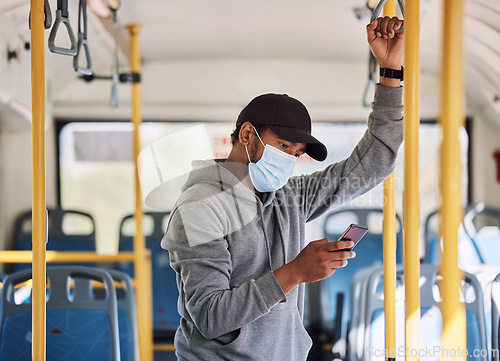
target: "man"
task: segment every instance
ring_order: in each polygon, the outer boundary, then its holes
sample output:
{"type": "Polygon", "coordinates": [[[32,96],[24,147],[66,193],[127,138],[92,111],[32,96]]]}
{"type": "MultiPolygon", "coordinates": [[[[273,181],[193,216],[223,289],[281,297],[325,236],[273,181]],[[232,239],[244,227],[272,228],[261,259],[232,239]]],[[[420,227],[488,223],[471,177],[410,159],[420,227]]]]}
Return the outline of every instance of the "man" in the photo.
{"type": "MultiPolygon", "coordinates": [[[[344,267],[355,254],[347,249],[353,245],[350,241],[330,242],[324,239],[308,243],[305,237],[305,223],[320,216],[329,209],[363,194],[390,174],[402,139],[402,90],[399,79],[381,77],[376,91],[367,131],[349,158],[310,175],[290,178],[296,159],[305,153],[321,162],[328,155],[325,146],[310,134],[311,124],[309,115],[303,104],[287,95],[267,94],[255,98],[240,112],[233,135],[233,147],[226,161],[199,161],[193,163],[193,169],[172,212],[168,228],[161,245],[170,252],[171,266],[175,269],[180,296],[178,306],[182,321],[175,338],[176,354],[179,360],[235,360],[284,361],[305,360],[312,343],[303,325],[305,282],[314,282],[332,275],[336,268],[344,267]]],[[[402,26],[402,20],[387,17],[378,19],[367,27],[368,42],[381,67],[401,71],[403,36],[394,32],[402,26]]]]}

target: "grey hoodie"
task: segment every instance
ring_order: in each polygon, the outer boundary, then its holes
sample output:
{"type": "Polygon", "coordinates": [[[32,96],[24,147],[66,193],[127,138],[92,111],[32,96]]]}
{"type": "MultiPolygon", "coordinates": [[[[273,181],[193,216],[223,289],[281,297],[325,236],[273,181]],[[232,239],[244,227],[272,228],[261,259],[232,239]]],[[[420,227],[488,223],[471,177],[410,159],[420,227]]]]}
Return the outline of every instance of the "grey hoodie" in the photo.
{"type": "Polygon", "coordinates": [[[179,294],[178,309],[182,319],[175,337],[176,354],[179,360],[214,360],[305,361],[312,342],[303,325],[305,284],[301,284],[285,295],[272,271],[292,261],[307,244],[305,233],[305,223],[318,217],[327,211],[368,191],[388,176],[393,169],[398,149],[402,141],[402,88],[387,88],[377,85],[374,101],[368,123],[368,129],[350,156],[345,160],[328,166],[323,171],[291,178],[285,186],[277,191],[257,196],[219,163],[211,160],[193,162],[193,169],[172,212],[166,234],[161,246],[169,251],[172,268],[176,271],[179,294]]]}

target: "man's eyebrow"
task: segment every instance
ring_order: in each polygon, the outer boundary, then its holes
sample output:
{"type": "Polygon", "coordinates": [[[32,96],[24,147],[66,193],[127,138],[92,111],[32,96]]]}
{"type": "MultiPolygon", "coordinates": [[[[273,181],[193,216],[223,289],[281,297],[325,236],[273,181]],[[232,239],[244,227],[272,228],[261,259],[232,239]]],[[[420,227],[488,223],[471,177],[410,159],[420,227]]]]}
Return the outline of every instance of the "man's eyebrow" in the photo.
{"type": "MultiPolygon", "coordinates": [[[[279,138],[278,136],[278,140],[282,141],[287,142],[293,145],[297,145],[299,143],[295,142],[291,142],[282,138],[279,138]]],[[[305,153],[306,153],[306,148],[304,147],[297,150],[300,152],[305,153]]]]}
{"type": "MultiPolygon", "coordinates": [[[[301,148],[297,150],[298,152],[305,153],[306,152],[306,148],[304,147],[302,148],[301,148]]],[[[293,143],[291,144],[295,145],[298,143],[293,143]]]]}

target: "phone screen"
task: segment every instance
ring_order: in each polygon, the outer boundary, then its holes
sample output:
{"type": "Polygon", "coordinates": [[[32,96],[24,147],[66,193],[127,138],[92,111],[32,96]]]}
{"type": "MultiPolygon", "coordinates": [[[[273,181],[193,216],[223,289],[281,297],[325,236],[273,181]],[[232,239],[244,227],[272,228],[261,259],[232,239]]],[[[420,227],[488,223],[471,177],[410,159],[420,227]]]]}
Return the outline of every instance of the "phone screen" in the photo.
{"type": "Polygon", "coordinates": [[[367,233],[368,229],[367,227],[362,226],[354,224],[351,224],[346,230],[339,238],[338,240],[350,240],[354,242],[354,246],[353,247],[348,249],[348,250],[352,250],[365,234],[367,233]]]}

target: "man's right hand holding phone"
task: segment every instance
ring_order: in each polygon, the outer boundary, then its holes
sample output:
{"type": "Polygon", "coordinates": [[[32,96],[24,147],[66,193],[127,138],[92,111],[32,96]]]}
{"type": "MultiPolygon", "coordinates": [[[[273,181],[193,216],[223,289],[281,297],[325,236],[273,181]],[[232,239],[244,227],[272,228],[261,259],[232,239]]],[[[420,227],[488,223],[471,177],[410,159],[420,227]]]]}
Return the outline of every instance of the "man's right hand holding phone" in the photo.
{"type": "Polygon", "coordinates": [[[347,260],[356,256],[355,252],[347,249],[354,247],[354,242],[347,240],[343,240],[332,242],[325,238],[320,240],[310,242],[299,254],[293,261],[274,271],[274,273],[284,292],[287,293],[299,283],[308,282],[315,282],[328,277],[332,275],[337,268],[341,268],[347,265],[347,260]]]}

